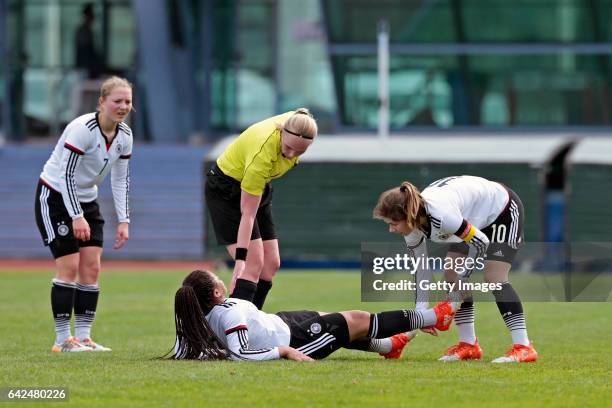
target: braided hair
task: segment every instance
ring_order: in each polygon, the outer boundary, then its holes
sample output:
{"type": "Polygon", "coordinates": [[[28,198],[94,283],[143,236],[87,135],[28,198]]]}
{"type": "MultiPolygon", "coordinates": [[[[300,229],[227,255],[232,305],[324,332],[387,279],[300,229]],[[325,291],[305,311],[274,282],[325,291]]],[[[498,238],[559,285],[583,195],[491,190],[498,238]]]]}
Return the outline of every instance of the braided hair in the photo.
{"type": "Polygon", "coordinates": [[[213,274],[207,271],[195,270],[184,279],[182,287],[178,289],[175,295],[175,316],[176,340],[174,348],[162,358],[175,359],[221,360],[228,358],[228,353],[225,346],[214,332],[205,317],[215,305],[213,298],[213,292],[215,288],[215,279],[213,274]]]}

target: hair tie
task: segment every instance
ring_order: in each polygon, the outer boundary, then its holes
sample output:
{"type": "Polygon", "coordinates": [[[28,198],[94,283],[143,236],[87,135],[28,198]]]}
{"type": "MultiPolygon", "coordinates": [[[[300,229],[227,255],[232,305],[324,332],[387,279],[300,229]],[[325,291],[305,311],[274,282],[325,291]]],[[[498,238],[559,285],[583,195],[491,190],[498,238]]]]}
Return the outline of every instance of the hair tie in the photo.
{"type": "Polygon", "coordinates": [[[296,114],[301,114],[306,115],[311,118],[313,118],[313,116],[310,112],[301,110],[296,111],[296,114]]]}
{"type": "Polygon", "coordinates": [[[407,190],[407,186],[403,185],[399,187],[401,193],[402,192],[406,192],[407,190]]]}

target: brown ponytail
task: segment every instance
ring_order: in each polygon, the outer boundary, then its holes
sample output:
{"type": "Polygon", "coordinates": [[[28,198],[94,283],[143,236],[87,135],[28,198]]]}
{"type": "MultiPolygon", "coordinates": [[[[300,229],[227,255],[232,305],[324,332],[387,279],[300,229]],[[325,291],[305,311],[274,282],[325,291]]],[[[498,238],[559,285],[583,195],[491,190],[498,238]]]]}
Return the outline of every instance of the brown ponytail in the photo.
{"type": "Polygon", "coordinates": [[[406,221],[408,226],[411,230],[418,227],[419,211],[424,207],[422,198],[418,189],[411,182],[404,181],[400,186],[386,191],[381,194],[373,211],[373,218],[378,219],[386,218],[396,222],[406,221]]]}

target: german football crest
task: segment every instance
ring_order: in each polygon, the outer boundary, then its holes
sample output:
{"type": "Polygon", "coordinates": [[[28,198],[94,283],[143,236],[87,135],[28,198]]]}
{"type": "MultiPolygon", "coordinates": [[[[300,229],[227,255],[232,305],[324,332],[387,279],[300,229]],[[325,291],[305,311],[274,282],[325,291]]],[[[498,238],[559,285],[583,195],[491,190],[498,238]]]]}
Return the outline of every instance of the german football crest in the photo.
{"type": "Polygon", "coordinates": [[[58,233],[60,236],[64,236],[68,235],[69,231],[69,227],[62,222],[63,223],[59,224],[57,229],[58,233]]]}
{"type": "Polygon", "coordinates": [[[314,334],[319,334],[321,331],[321,325],[318,323],[312,323],[310,327],[310,331],[314,334]]]}

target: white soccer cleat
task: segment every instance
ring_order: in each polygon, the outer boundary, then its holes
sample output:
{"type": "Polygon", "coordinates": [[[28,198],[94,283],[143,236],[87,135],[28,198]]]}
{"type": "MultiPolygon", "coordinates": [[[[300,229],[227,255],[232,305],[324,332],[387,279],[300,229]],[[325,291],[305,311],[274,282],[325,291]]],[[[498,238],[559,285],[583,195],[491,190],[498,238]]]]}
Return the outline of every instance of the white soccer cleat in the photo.
{"type": "Polygon", "coordinates": [[[458,355],[454,354],[452,355],[445,355],[439,358],[438,361],[448,362],[453,361],[459,361],[460,359],[458,355]]]}
{"type": "Polygon", "coordinates": [[[89,352],[93,350],[82,343],[75,337],[71,336],[62,343],[60,344],[54,344],[51,350],[53,352],[59,353],[60,352],[89,352]]]}
{"type": "Polygon", "coordinates": [[[90,351],[99,352],[109,352],[113,350],[109,348],[95,342],[90,338],[86,338],[81,342],[82,344],[90,349],[90,351]]]}

